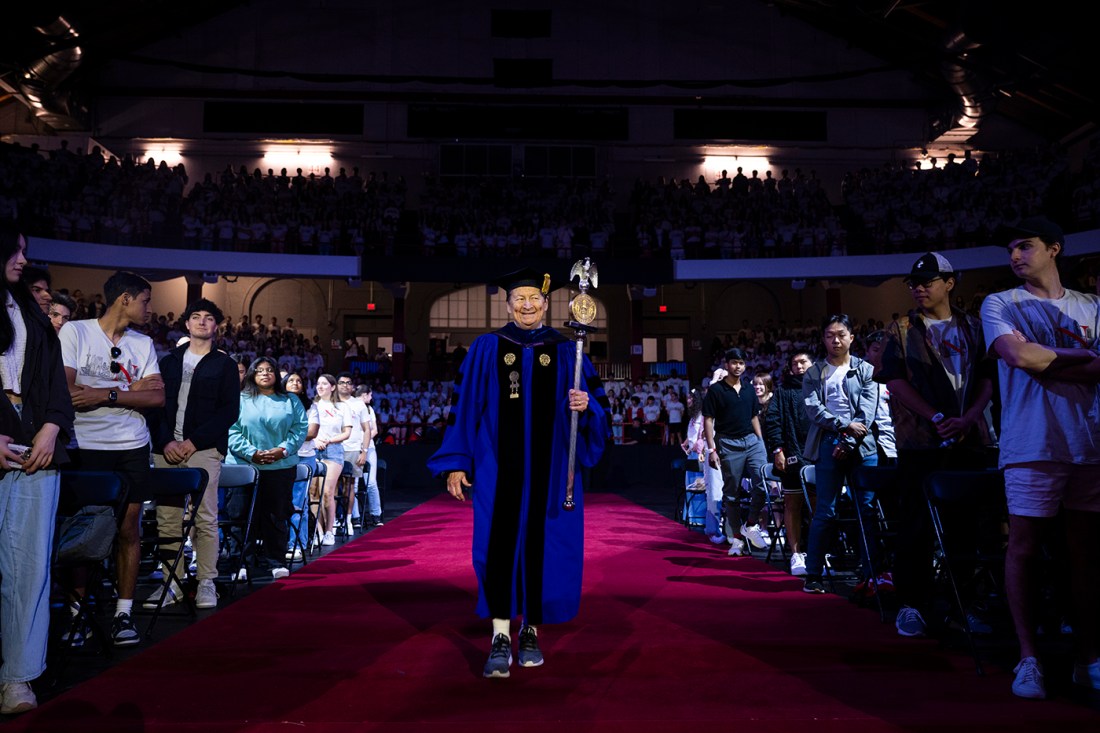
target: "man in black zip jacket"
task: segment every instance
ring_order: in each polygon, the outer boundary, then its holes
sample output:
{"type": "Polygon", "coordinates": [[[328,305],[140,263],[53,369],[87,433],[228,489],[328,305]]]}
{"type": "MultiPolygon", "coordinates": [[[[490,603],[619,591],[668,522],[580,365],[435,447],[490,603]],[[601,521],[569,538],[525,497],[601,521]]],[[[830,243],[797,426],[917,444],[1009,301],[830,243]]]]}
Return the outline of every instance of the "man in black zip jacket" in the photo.
{"type": "MultiPolygon", "coordinates": [[[[196,515],[194,538],[198,584],[195,603],[198,608],[214,608],[218,604],[214,584],[219,554],[217,507],[221,463],[227,452],[228,430],[239,419],[240,385],[237,366],[232,358],[212,346],[223,315],[218,306],[205,298],[188,305],[181,318],[191,340],[169,352],[159,363],[165,386],[165,406],[149,418],[156,467],[198,467],[206,470],[209,480],[196,515]]],[[[157,527],[165,534],[177,533],[182,519],[182,506],[157,505],[157,527]]],[[[173,583],[167,589],[166,605],[182,600],[184,592],[173,583]]],[[[159,587],[145,602],[144,606],[156,608],[165,590],[159,587]]],[[[173,556],[178,548],[164,546],[165,555],[173,556]]]]}
{"type": "Polygon", "coordinates": [[[791,552],[791,573],[794,577],[806,575],[805,554],[802,546],[803,498],[800,476],[801,469],[804,464],[802,453],[809,427],[809,420],[805,410],[802,392],[803,375],[813,362],[812,357],[804,351],[795,351],[788,358],[788,369],[775,393],[773,407],[774,417],[764,422],[767,435],[766,443],[773,448],[771,458],[776,475],[781,478],[784,501],[784,521],[788,546],[791,552]]]}

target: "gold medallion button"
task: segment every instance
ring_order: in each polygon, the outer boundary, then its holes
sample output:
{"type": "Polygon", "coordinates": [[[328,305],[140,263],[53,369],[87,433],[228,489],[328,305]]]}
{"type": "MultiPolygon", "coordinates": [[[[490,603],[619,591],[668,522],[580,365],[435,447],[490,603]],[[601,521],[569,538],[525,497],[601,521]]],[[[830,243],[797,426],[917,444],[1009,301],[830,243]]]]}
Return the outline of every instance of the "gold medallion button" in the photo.
{"type": "Polygon", "coordinates": [[[506,353],[503,358],[504,363],[510,366],[514,364],[516,359],[515,354],[511,353],[506,353]]]}
{"type": "Polygon", "coordinates": [[[540,354],[539,360],[540,364],[545,367],[551,363],[551,357],[547,354],[540,354]]]}

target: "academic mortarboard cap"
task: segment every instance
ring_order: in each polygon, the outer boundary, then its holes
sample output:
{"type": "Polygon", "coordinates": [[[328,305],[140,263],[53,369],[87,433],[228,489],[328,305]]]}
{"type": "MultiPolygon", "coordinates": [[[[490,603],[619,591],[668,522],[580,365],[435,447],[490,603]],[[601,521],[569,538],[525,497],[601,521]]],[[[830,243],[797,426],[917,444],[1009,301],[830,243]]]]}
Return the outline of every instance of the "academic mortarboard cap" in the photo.
{"type": "Polygon", "coordinates": [[[520,287],[533,287],[538,289],[545,295],[565,284],[552,284],[549,274],[530,267],[525,267],[497,278],[491,282],[509,293],[514,289],[520,287]]]}

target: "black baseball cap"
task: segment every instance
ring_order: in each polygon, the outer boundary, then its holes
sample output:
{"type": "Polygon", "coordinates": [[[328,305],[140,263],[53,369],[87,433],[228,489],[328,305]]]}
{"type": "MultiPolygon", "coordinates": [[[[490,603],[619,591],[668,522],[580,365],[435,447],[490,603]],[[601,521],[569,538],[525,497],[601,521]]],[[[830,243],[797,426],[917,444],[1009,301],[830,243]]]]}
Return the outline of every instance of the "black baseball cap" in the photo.
{"type": "Polygon", "coordinates": [[[957,279],[958,275],[950,262],[941,254],[934,252],[928,252],[917,260],[912,267],[910,274],[905,279],[906,284],[923,284],[938,278],[946,279],[952,277],[957,279]]]}
{"type": "Polygon", "coordinates": [[[1056,242],[1064,245],[1064,234],[1062,228],[1045,216],[1036,216],[1023,219],[1014,225],[1008,225],[1003,228],[1003,235],[1010,241],[1038,237],[1050,243],[1056,242]]]}

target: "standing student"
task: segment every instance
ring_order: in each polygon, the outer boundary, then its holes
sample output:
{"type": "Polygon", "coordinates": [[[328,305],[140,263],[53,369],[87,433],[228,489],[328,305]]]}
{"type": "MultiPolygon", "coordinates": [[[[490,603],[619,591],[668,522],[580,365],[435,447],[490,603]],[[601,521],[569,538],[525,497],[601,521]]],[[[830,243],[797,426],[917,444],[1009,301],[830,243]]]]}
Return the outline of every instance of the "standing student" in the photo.
{"type": "Polygon", "coordinates": [[[376,445],[376,439],[379,433],[378,421],[372,405],[373,393],[370,385],[362,385],[356,389],[356,396],[365,404],[365,410],[367,431],[364,436],[364,447],[366,451],[367,470],[365,478],[365,483],[369,520],[373,526],[383,526],[383,512],[379,487],[377,482],[378,456],[376,445]]]}
{"type": "Polygon", "coordinates": [[[335,545],[336,492],[344,466],[345,456],[343,444],[351,434],[353,419],[339,400],[336,378],[329,374],[323,374],[318,377],[316,385],[316,397],[310,410],[309,421],[318,423],[319,428],[317,436],[314,440],[318,460],[323,461],[326,469],[322,490],[322,503],[319,520],[322,546],[335,545]]]}
{"type": "MultiPolygon", "coordinates": [[[[899,505],[898,538],[893,579],[900,607],[895,622],[899,635],[918,638],[929,632],[926,618],[931,610],[934,586],[933,533],[923,487],[924,479],[935,470],[973,470],[987,467],[986,449],[991,443],[991,429],[985,417],[993,392],[993,362],[987,355],[980,322],[950,304],[959,275],[945,256],[931,251],[916,261],[905,281],[916,307],[908,313],[908,327],[903,334],[900,328],[886,339],[875,379],[888,387],[893,408],[894,436],[897,444],[899,505]]],[[[956,533],[961,541],[969,532],[956,533]]]]}
{"type": "Polygon", "coordinates": [[[130,327],[147,323],[150,314],[151,284],[133,273],[120,271],[112,275],[103,286],[107,311],[98,319],[71,321],[63,326],[59,334],[66,376],[76,417],[75,432],[79,447],[74,453],[74,467],[79,470],[116,471],[126,481],[127,503],[119,531],[117,557],[117,601],[110,634],[116,647],[140,644],[140,636],[131,617],[140,559],[140,518],[144,502],[151,499],[150,435],[143,411],[164,407],[165,394],[153,340],[130,327]]]}
{"type": "Polygon", "coordinates": [[[1064,288],[1058,269],[1065,247],[1062,229],[1045,217],[1024,219],[1009,231],[1008,253],[1012,270],[1023,282],[1022,286],[985,297],[981,310],[986,342],[998,363],[1002,410],[999,461],[1004,470],[1009,519],[1009,540],[1005,574],[1007,596],[1022,654],[1011,691],[1022,698],[1045,698],[1046,689],[1037,640],[1036,594],[1040,580],[1037,569],[1042,535],[1060,512],[1064,513],[1074,619],[1074,682],[1084,688],[1100,689],[1097,634],[1100,605],[1096,539],[1100,534],[1100,376],[1100,297],[1064,288]]]}
{"type": "Polygon", "coordinates": [[[292,506],[292,489],[295,482],[298,451],[305,439],[308,427],[307,414],[298,396],[287,393],[279,377],[277,362],[265,356],[257,358],[250,366],[240,398],[239,418],[229,430],[227,463],[254,465],[259,471],[256,505],[257,534],[263,545],[263,555],[259,562],[276,579],[286,577],[290,573],[284,562],[288,538],[288,522],[292,506]]]}
{"type": "Polygon", "coordinates": [[[358,512],[357,494],[359,485],[363,478],[367,460],[367,451],[365,443],[369,430],[367,423],[367,405],[354,395],[354,384],[351,372],[343,372],[337,376],[337,391],[341,405],[347,412],[351,422],[351,435],[343,442],[345,464],[350,464],[353,479],[345,497],[345,530],[348,537],[354,535],[354,520],[358,512]]]}
{"type": "Polygon", "coordinates": [[[749,554],[745,541],[761,550],[769,546],[757,522],[766,502],[766,489],[759,472],[766,460],[760,417],[760,404],[754,388],[741,380],[746,366],[745,353],[735,346],[724,353],[726,377],[710,384],[703,402],[704,428],[710,465],[722,473],[726,516],[723,531],[731,546],[727,553],[731,556],[749,554]],[[742,480],[747,478],[750,485],[750,507],[748,516],[742,522],[740,496],[742,480]]]}
{"type": "MultiPolygon", "coordinates": [[[[850,486],[854,469],[860,465],[878,465],[877,447],[871,431],[878,404],[878,391],[871,364],[849,353],[854,338],[848,315],[838,314],[827,318],[823,325],[823,340],[827,357],[808,368],[803,379],[803,398],[810,426],[803,455],[815,465],[816,504],[810,530],[803,591],[809,593],[825,593],[822,577],[826,549],[835,531],[836,502],[846,481],[850,486]]],[[[858,509],[863,515],[870,534],[872,525],[873,492],[862,490],[857,493],[858,509]]],[[[871,565],[861,547],[864,569],[871,565]]]]}
{"type": "MultiPolygon", "coordinates": [[[[309,498],[311,481],[295,481],[292,492],[292,505],[302,512],[300,521],[294,526],[288,540],[287,552],[286,561],[302,561],[302,549],[308,546],[310,529],[318,519],[311,515],[309,509],[309,498]]],[[[317,451],[312,442],[319,430],[319,424],[308,416],[312,414],[310,410],[311,402],[306,394],[304,382],[300,374],[291,373],[282,379],[287,393],[295,396],[301,401],[306,412],[308,425],[306,437],[298,451],[299,463],[309,465],[312,474],[316,472],[317,451]]]]}
{"type": "MultiPolygon", "coordinates": [[[[218,520],[218,490],[222,462],[227,455],[229,430],[239,416],[240,390],[236,364],[232,358],[212,346],[218,326],[223,317],[219,307],[207,299],[200,299],[187,306],[181,318],[190,340],[163,356],[159,365],[165,388],[165,407],[150,414],[150,429],[153,439],[154,462],[157,467],[192,467],[204,469],[208,476],[207,486],[195,511],[194,537],[197,585],[195,604],[200,609],[216,608],[217,598],[214,582],[218,575],[217,563],[220,554],[218,520]]],[[[156,509],[158,531],[169,536],[178,534],[183,518],[182,506],[159,503],[156,509]]],[[[143,605],[158,608],[163,593],[169,593],[163,603],[170,604],[182,600],[182,590],[173,583],[167,588],[158,588],[143,605]]],[[[161,548],[167,556],[174,557],[179,546],[166,545],[161,548]]]]}
{"type": "Polygon", "coordinates": [[[772,414],[765,426],[774,472],[780,477],[784,500],[784,522],[787,543],[791,552],[790,568],[792,576],[800,577],[806,574],[806,554],[803,542],[803,507],[805,503],[801,481],[801,470],[805,463],[803,452],[810,425],[805,409],[803,393],[803,379],[806,371],[812,364],[812,357],[804,351],[796,351],[790,354],[786,371],[773,399],[772,414]]]}
{"type": "Polygon", "coordinates": [[[37,707],[37,700],[30,683],[45,671],[49,618],[50,564],[60,483],[58,467],[67,461],[66,444],[72,429],[73,415],[58,340],[21,275],[26,264],[26,240],[18,230],[6,223],[0,225],[0,260],[4,267],[3,290],[6,307],[0,311],[0,379],[5,397],[0,403],[0,633],[3,639],[3,662],[0,668],[0,714],[19,714],[37,707]]]}

